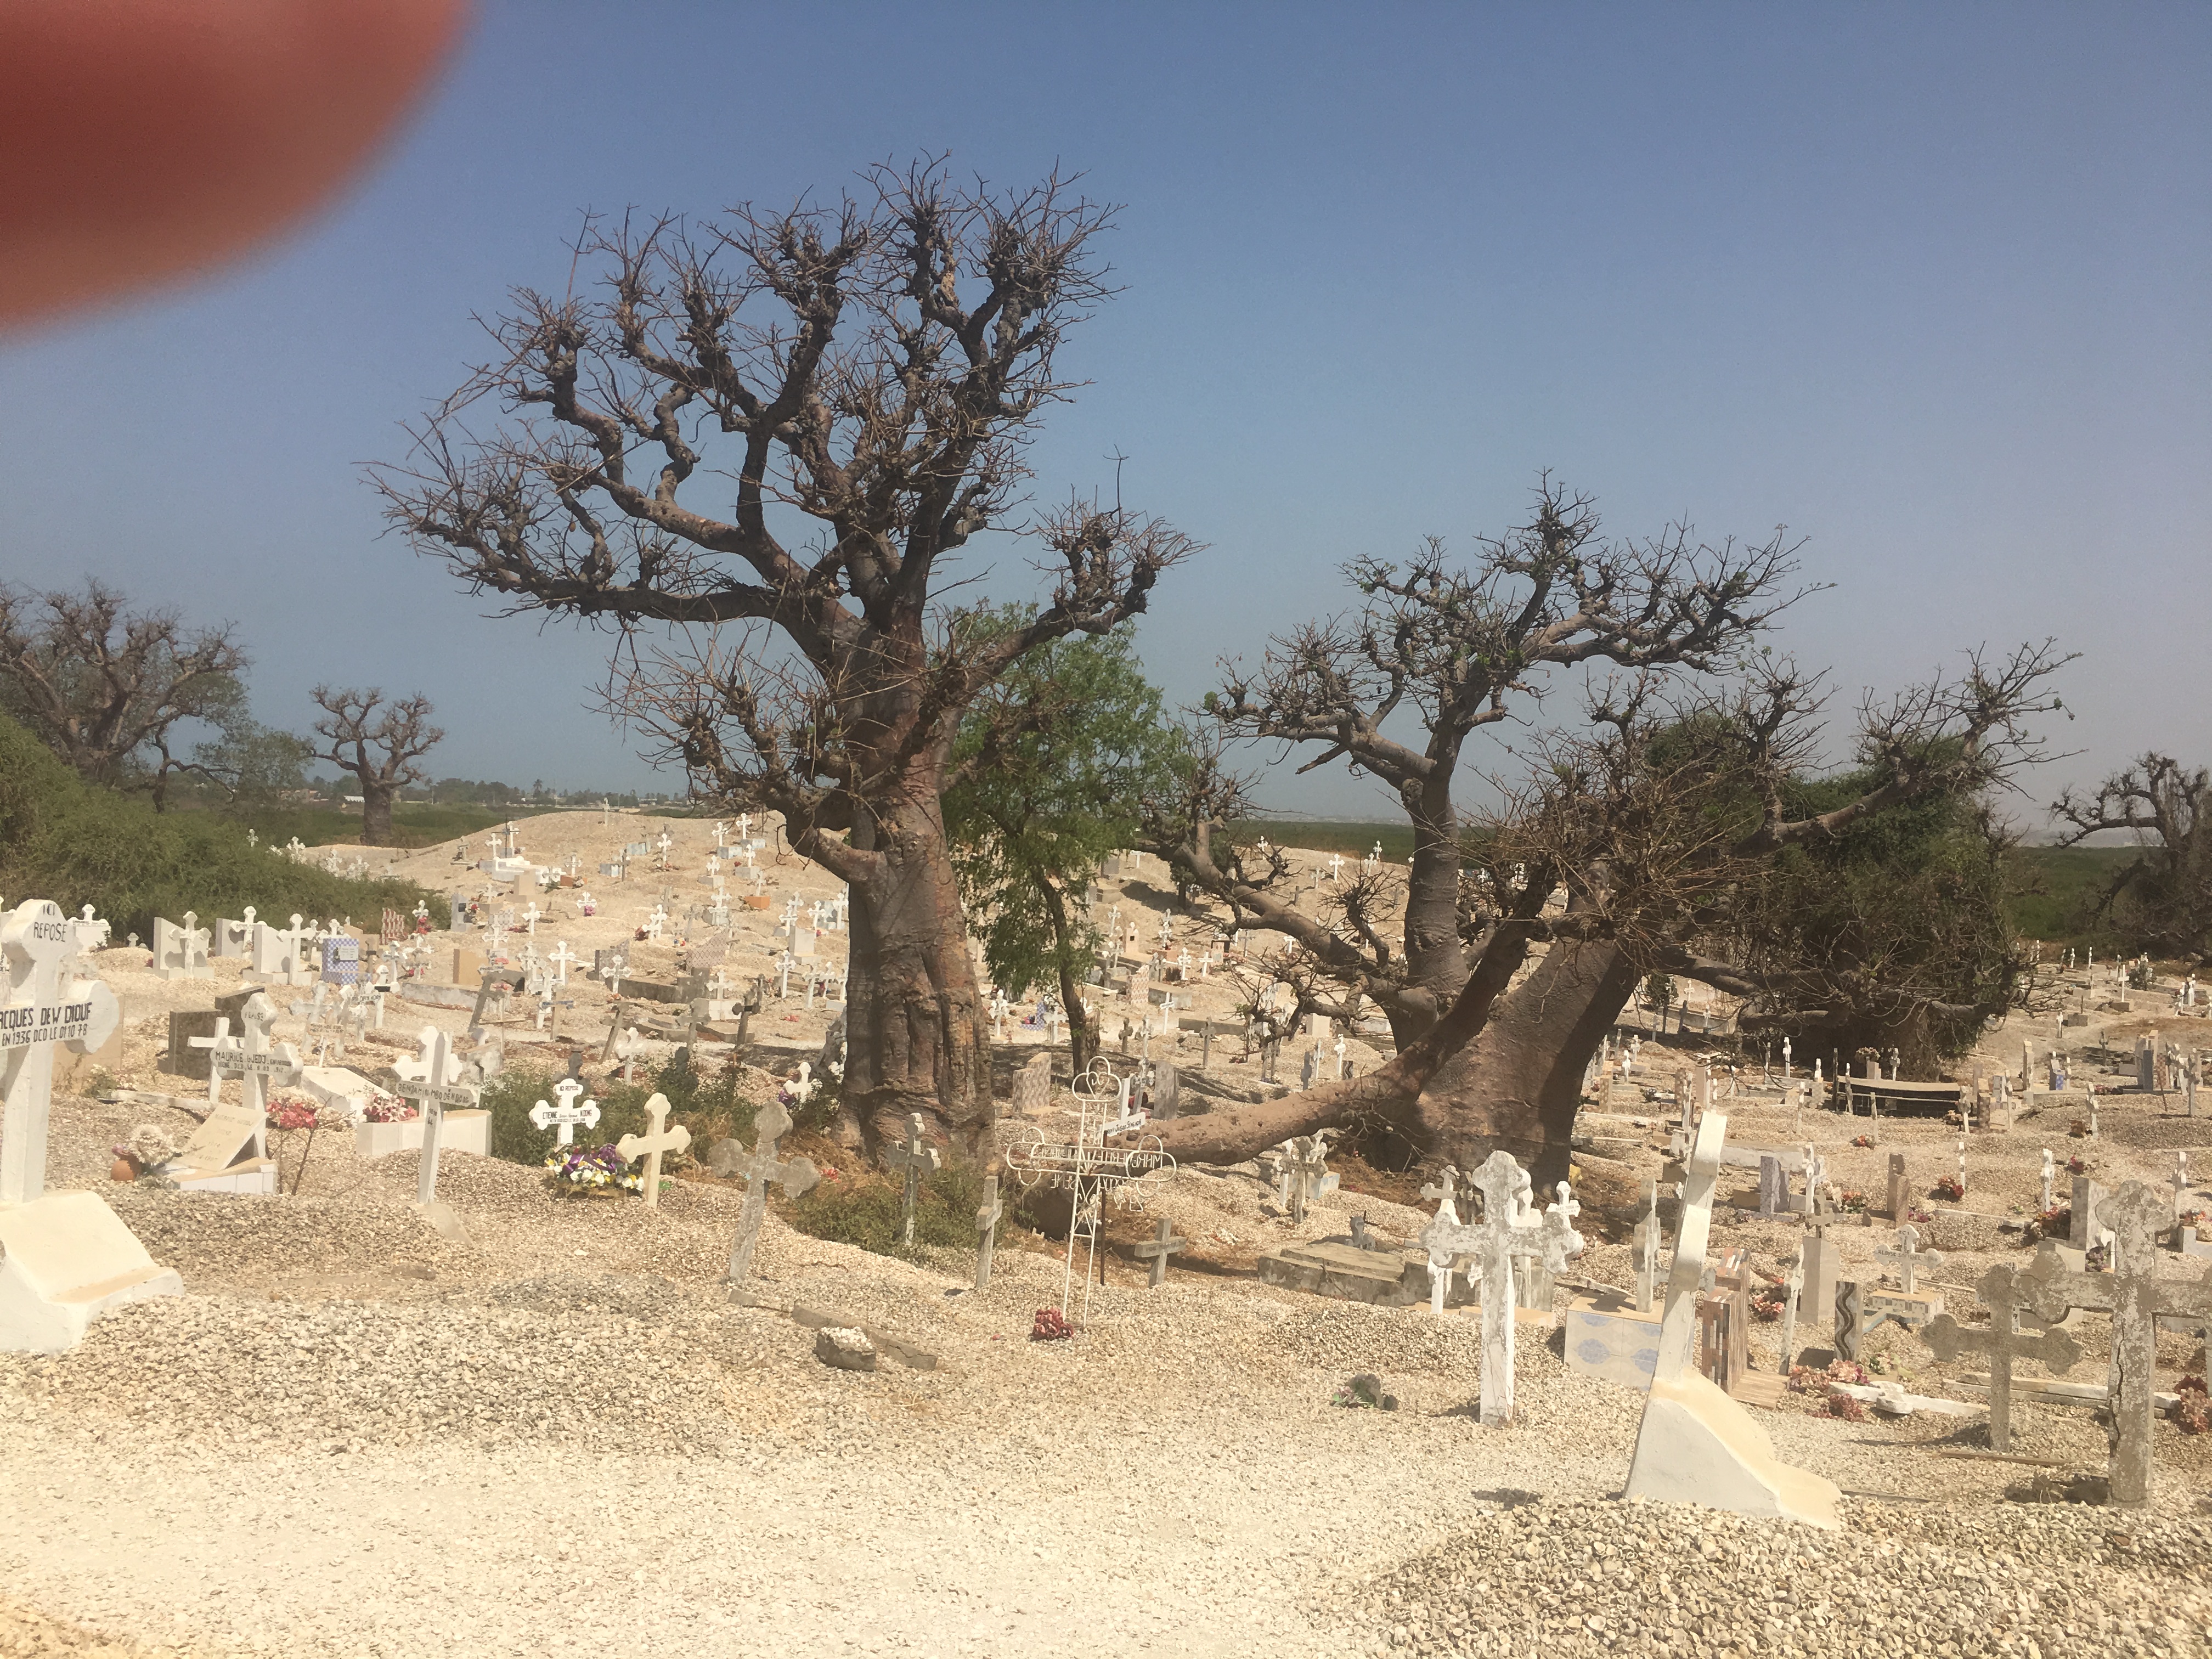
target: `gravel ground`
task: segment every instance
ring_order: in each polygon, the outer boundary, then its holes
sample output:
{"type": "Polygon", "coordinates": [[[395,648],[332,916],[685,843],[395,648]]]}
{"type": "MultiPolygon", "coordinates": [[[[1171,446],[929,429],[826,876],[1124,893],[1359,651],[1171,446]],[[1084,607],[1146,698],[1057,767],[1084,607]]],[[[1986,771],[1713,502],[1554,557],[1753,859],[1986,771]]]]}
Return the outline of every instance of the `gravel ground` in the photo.
{"type": "MultiPolygon", "coordinates": [[[[1848,1494],[1840,1535],[1618,1501],[1641,1410],[1638,1395],[1567,1370],[1551,1341],[1524,1329],[1512,1426],[1479,1425],[1479,1329],[1468,1316],[1330,1303],[1258,1285],[1251,1257],[1290,1238],[1341,1236],[1356,1212],[1383,1235],[1410,1240],[1425,1216],[1376,1197],[1342,1194],[1296,1226],[1261,1211],[1269,1188],[1250,1174],[1183,1172],[1110,1234],[1124,1248],[1164,1214],[1193,1244],[1158,1291],[1112,1254],[1074,1341],[1031,1343],[1032,1314],[1060,1300],[1060,1257],[1036,1237],[1002,1233],[994,1285],[976,1294],[965,1251],[896,1261],[765,1224],[756,1289],[894,1333],[939,1358],[935,1370],[831,1370],[813,1358],[814,1334],[769,1306],[731,1305],[719,1284],[741,1193],[712,1181],[679,1181],[660,1206],[554,1200],[536,1170],[454,1155],[439,1182],[462,1226],[443,1237],[413,1211],[414,1155],[365,1164],[333,1137],[296,1198],[198,1197],[101,1183],[101,1190],[189,1294],[123,1310],[60,1358],[0,1357],[0,1656],[67,1653],[348,1656],[601,1653],[611,1645],[687,1655],[1591,1653],[2170,1655],[2205,1653],[2212,1441],[2158,1428],[2159,1503],[2145,1514],[2005,1501],[2027,1468],[1941,1455],[1986,1444],[1978,1418],[1841,1422],[1802,1395],[1760,1418],[1784,1457],[1836,1480],[1848,1494]],[[1388,1414],[1330,1403],[1354,1371],[1380,1372],[1402,1407],[1388,1414]]],[[[1878,1192],[1888,1152],[1905,1147],[1917,1188],[1950,1169],[1956,1132],[1885,1120],[1878,1147],[1848,1146],[1865,1125],[1749,1098],[1729,1103],[1733,1140],[1823,1146],[1842,1184],[1878,1192]]],[[[2070,1150],[2063,1107],[1969,1144],[1969,1208],[2006,1220],[2032,1200],[2039,1146],[2070,1150]]],[[[2194,1127],[2123,1096],[2087,1154],[2106,1185],[2163,1170],[2159,1144],[2194,1127]]],[[[149,1110],[65,1099],[54,1114],[54,1184],[99,1182],[107,1146],[149,1110]]],[[[2102,1467],[2104,1432],[2087,1410],[2020,1406],[2014,1450],[2071,1468],[2102,1467]]],[[[1778,1272],[1797,1247],[1794,1224],[1723,1219],[1715,1237],[1778,1272]]],[[[1628,1282],[1619,1218],[1591,1200],[1582,1278],[1628,1282]]],[[[1881,1331],[1868,1345],[1887,1370],[1939,1393],[1948,1376],[1905,1333],[1881,1331]]],[[[1995,1239],[1934,1269],[1963,1315],[1985,1263],[2020,1255],[1995,1239]]],[[[1864,1278],[1887,1229],[1843,1226],[1835,1236],[1864,1278]]],[[[2087,1319],[2079,1377],[2102,1375],[2102,1322],[2087,1319]]],[[[1649,1146],[1607,1142],[1638,1180],[1657,1163],[1649,1146]]],[[[1607,1103],[1623,1116],[1657,1110],[1624,1088],[1607,1103]]],[[[1758,1327],[1753,1352],[1771,1367],[1778,1326],[1758,1327]]],[[[2196,1358],[2178,1336],[2160,1353],[2174,1371],[2196,1358]]]]}

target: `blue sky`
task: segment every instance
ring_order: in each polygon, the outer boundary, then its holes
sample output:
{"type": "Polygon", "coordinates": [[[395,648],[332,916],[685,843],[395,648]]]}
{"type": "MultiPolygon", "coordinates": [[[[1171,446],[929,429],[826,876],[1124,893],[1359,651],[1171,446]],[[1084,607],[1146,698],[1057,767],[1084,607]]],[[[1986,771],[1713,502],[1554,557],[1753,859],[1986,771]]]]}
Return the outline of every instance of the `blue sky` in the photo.
{"type": "MultiPolygon", "coordinates": [[[[1540,469],[1598,495],[1610,531],[1639,537],[1686,517],[1709,538],[1802,534],[1807,576],[1837,586],[1793,612],[1782,643],[1834,671],[1841,705],[1956,663],[1961,647],[2055,635],[2083,655],[2061,688],[2079,717],[2054,733],[2079,755],[2030,781],[2037,802],[2149,746],[2212,760],[2206,574],[2212,470],[2212,11],[2201,7],[911,7],[568,6],[489,7],[445,83],[386,161],[320,221],[251,264],[176,295],[0,349],[0,571],[41,585],[93,574],[244,630],[262,718],[301,727],[317,679],[428,692],[451,735],[432,762],[439,774],[662,787],[588,704],[603,640],[492,617],[382,527],[357,464],[401,453],[400,424],[456,384],[509,285],[561,286],[580,210],[690,210],[838,191],[868,161],[949,150],[957,167],[1018,184],[1060,163],[1123,210],[1108,249],[1125,292],[1072,340],[1063,362],[1091,385],[1035,447],[1039,500],[1110,486],[1118,450],[1129,503],[1169,517],[1211,548],[1164,586],[1140,635],[1148,667],[1178,700],[1202,693],[1221,654],[1259,655],[1269,633],[1344,605],[1338,565],[1441,532],[1458,545],[1517,521],[1540,469]]],[[[1368,784],[1278,768],[1263,793],[1281,807],[1358,815],[1388,807],[1368,784]]],[[[1016,556],[990,586],[1020,592],[1016,556]]]]}

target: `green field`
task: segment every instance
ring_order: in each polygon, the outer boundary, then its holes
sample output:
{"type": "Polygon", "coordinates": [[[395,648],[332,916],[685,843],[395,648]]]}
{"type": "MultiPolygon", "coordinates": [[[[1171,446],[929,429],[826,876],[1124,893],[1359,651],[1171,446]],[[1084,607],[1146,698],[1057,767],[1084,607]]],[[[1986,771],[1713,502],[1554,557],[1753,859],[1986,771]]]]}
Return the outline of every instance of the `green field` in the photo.
{"type": "MultiPolygon", "coordinates": [[[[244,811],[232,816],[237,823],[255,831],[264,842],[282,846],[295,836],[307,846],[359,842],[362,818],[359,809],[272,807],[244,811]]],[[[532,808],[507,812],[481,806],[399,804],[393,811],[393,844],[404,848],[434,845],[528,817],[548,809],[532,808]]]]}

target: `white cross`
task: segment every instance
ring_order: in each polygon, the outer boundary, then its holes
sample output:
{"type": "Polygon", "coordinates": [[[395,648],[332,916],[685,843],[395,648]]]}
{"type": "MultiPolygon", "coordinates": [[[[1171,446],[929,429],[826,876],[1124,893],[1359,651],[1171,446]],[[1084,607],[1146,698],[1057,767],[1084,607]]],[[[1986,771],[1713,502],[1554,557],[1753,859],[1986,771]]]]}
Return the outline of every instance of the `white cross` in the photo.
{"type": "Polygon", "coordinates": [[[460,1061],[452,1050],[450,1038],[442,1030],[426,1023],[417,1037],[425,1075],[419,1083],[402,1082],[396,1091],[403,1097],[417,1101],[424,1127],[416,1202],[426,1206],[434,1200],[443,1114],[449,1105],[472,1109],[479,1103],[480,1090],[459,1081],[460,1061]]]}
{"type": "Polygon", "coordinates": [[[1346,861],[1340,854],[1332,854],[1329,860],[1330,879],[1333,884],[1340,878],[1341,867],[1346,861]]]}
{"type": "Polygon", "coordinates": [[[626,1161],[634,1161],[642,1154],[646,1159],[641,1196],[647,1207],[657,1208],[663,1153],[687,1151],[690,1139],[690,1131],[680,1124],[672,1130],[665,1128],[665,1120],[672,1107],[665,1095],[655,1092],[644,1107],[652,1127],[647,1136],[624,1134],[617,1144],[617,1150],[626,1161]]]}
{"type": "Polygon", "coordinates": [[[553,1092],[561,1098],[556,1107],[540,1099],[528,1114],[532,1124],[542,1131],[550,1126],[555,1127],[556,1145],[565,1146],[572,1144],[574,1125],[580,1123],[588,1127],[597,1127],[601,1114],[596,1101],[587,1098],[578,1105],[576,1097],[585,1092],[585,1085],[573,1076],[561,1078],[553,1086],[553,1092]]]}
{"type": "Polygon", "coordinates": [[[533,900],[527,906],[523,916],[523,921],[527,934],[534,939],[536,927],[540,916],[538,908],[533,900]]]}
{"type": "Polygon", "coordinates": [[[1877,1249],[1874,1253],[1876,1260],[1893,1266],[1899,1276],[1902,1291],[1907,1295],[1915,1294],[1917,1269],[1923,1266],[1933,1267],[1942,1265],[1943,1255],[1935,1251],[1918,1251],[1917,1247],[1919,1235],[1916,1228],[1909,1224],[1896,1229],[1894,1249],[1877,1249]]]}
{"type": "Polygon", "coordinates": [[[580,959],[564,939],[558,941],[556,948],[549,956],[548,960],[556,972],[556,983],[565,987],[568,976],[568,969],[580,959]]]}
{"type": "Polygon", "coordinates": [[[53,1048],[58,1041],[78,1054],[93,1052],[104,1044],[119,1020],[119,1009],[112,993],[100,981],[63,975],[64,963],[75,954],[71,924],[52,902],[32,899],[0,919],[0,1203],[26,1203],[42,1195],[44,1183],[53,1048]]]}

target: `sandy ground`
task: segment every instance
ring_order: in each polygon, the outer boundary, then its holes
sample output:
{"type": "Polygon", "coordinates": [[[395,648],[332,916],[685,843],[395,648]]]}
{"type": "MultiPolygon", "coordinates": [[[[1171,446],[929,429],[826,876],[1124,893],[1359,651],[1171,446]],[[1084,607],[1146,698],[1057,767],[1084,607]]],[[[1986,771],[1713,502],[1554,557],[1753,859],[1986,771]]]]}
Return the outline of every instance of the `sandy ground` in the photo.
{"type": "MultiPolygon", "coordinates": [[[[895,1261],[765,1224],[755,1289],[775,1306],[731,1305],[720,1282],[740,1191],[702,1176],[680,1180],[661,1206],[556,1200],[534,1170],[455,1155],[441,1177],[463,1233],[435,1232],[413,1212],[414,1155],[363,1164],[338,1140],[295,1198],[222,1198],[106,1184],[106,1148],[149,1109],[65,1097],[54,1110],[51,1186],[98,1185],[188,1293],[121,1311],[60,1358],[0,1357],[0,1655],[144,1651],[283,1655],[557,1654],[623,1647],[653,1654],[2034,1653],[2203,1653],[2212,1447],[2158,1425],[2159,1501],[2149,1514],[2004,1502],[2025,1468],[1941,1456],[1986,1443],[1978,1418],[1838,1421],[1802,1395],[1760,1416],[1781,1453],[1846,1490],[1847,1538],[1830,1547],[1699,1514],[1620,1504],[1641,1400],[1566,1368],[1542,1329],[1523,1331],[1512,1426],[1480,1427],[1479,1333],[1468,1313],[1370,1309],[1267,1288],[1249,1273],[1253,1251],[1291,1238],[1342,1236],[1354,1214],[1407,1241],[1425,1218],[1376,1194],[1340,1194],[1292,1228],[1252,1171],[1180,1171],[1112,1233],[1122,1249],[1163,1213],[1195,1245],[1156,1291],[1138,1262],[1110,1254],[1072,1342],[1030,1341],[1034,1312],[1060,1304],[1063,1261],[1048,1241],[1009,1228],[986,1292],[963,1250],[895,1261]],[[938,1358],[935,1370],[831,1370],[786,1304],[826,1309],[895,1333],[938,1358]],[[1389,1414],[1331,1403],[1354,1372],[1376,1371],[1403,1404],[1389,1414]]],[[[1992,1218],[1982,1248],[1951,1248],[1933,1273],[1963,1316],[1985,1263],[2022,1257],[1995,1228],[2033,1206],[2039,1148],[2081,1151],[2106,1185],[2164,1174],[2175,1146],[2212,1146],[2212,1121],[2180,1118],[2177,1102],[2118,1094],[2093,1144],[2067,1139],[2075,1104],[2029,1098],[2011,1133],[1969,1138],[1967,1208],[1992,1218]]],[[[1889,1152],[1905,1150],[1917,1191],[1952,1169],[1958,1133],[1931,1121],[1883,1120],[1875,1147],[1850,1146],[1869,1124],[1747,1090],[1729,1109],[1731,1141],[1821,1146],[1839,1186],[1880,1193],[1889,1152]]],[[[1590,1160],[1577,1281],[1629,1283],[1626,1199],[1659,1164],[1669,1109],[1624,1083],[1586,1115],[1608,1161],[1590,1160]]],[[[124,1081],[194,1093],[151,1067],[164,1009],[201,1006],[228,981],[161,982],[112,951],[101,963],[131,1020],[124,1081]]],[[[2066,1469],[2101,1468],[2105,1432],[2085,1409],[2020,1406],[2014,1449],[2066,1469]]],[[[572,813],[524,824],[532,856],[595,853],[645,833],[572,813]]],[[[1796,1248],[1796,1223],[1722,1218],[1715,1238],[1778,1272],[1796,1248]]],[[[1870,1338],[1869,1356],[1922,1392],[1942,1394],[1948,1373],[1902,1332],[1870,1338]]],[[[621,936],[638,911],[636,881],[597,917],[550,919],[580,953],[621,936]]],[[[1844,1258],[1870,1278],[1886,1225],[1838,1225],[1844,1258]]],[[[828,897],[836,884],[791,860],[773,891],[828,897]]],[[[2102,1322],[2081,1316],[2082,1377],[2102,1377],[2102,1322]]],[[[2197,1360],[2179,1335],[2162,1344],[2163,1387],[2197,1360]]],[[[1984,1046],[2015,1068],[2025,1017],[1984,1046]]],[[[1778,1327],[1759,1326],[1753,1355],[1772,1369],[1778,1327]]],[[[1115,902],[1159,916],[1124,884],[1115,902]]],[[[404,855],[434,869],[452,848],[404,855]]],[[[819,1037],[801,1008],[793,1043],[819,1037]]]]}

